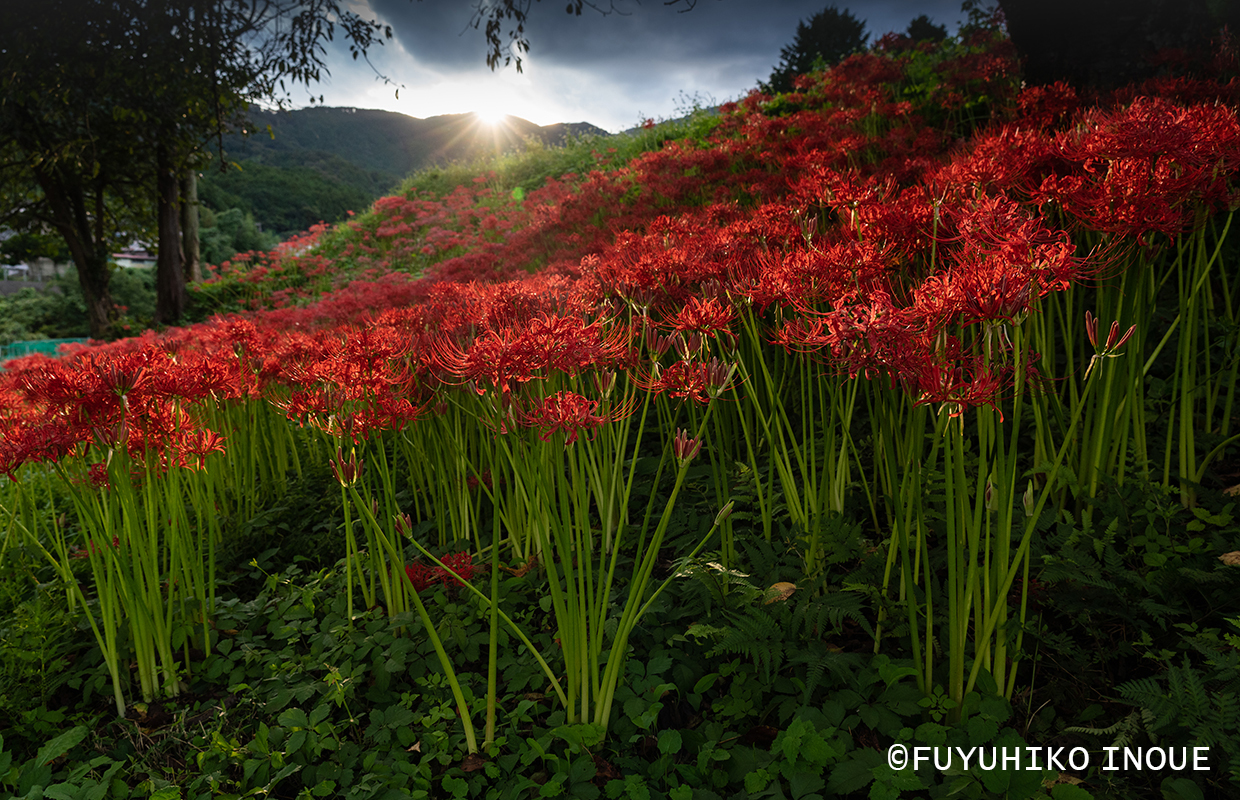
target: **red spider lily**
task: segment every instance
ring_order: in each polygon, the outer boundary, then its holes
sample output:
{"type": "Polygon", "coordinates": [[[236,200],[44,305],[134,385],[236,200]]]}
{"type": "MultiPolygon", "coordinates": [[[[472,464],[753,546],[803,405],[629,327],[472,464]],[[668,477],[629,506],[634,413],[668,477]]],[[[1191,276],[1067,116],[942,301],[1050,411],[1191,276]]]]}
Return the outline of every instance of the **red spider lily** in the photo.
{"type": "Polygon", "coordinates": [[[718,397],[725,391],[732,387],[732,381],[740,364],[722,362],[716,357],[706,364],[706,380],[709,394],[713,398],[718,397]]]}
{"type": "Polygon", "coordinates": [[[568,434],[564,446],[573,445],[582,431],[591,432],[609,420],[609,416],[595,414],[600,401],[591,400],[569,391],[560,391],[548,397],[532,410],[519,415],[519,421],[526,426],[546,429],[539,439],[547,442],[555,433],[563,431],[568,434]]]}
{"type": "MultiPolygon", "coordinates": [[[[74,547],[70,549],[68,554],[70,558],[79,559],[88,558],[95,555],[99,552],[93,540],[87,540],[87,548],[74,547]]],[[[113,549],[119,549],[120,545],[119,537],[114,535],[112,538],[112,545],[113,549]]]]}
{"type": "Polygon", "coordinates": [[[127,396],[140,388],[148,377],[147,364],[143,363],[135,364],[128,364],[115,362],[109,363],[99,363],[92,357],[90,359],[105,389],[116,395],[124,406],[128,405],[127,396]]]}
{"type": "Polygon", "coordinates": [[[667,353],[673,342],[673,337],[660,335],[653,327],[645,327],[643,333],[643,339],[648,353],[656,360],[660,358],[667,353]]]}
{"type": "Polygon", "coordinates": [[[681,358],[687,360],[692,358],[697,355],[701,354],[703,346],[703,339],[701,335],[695,332],[677,332],[672,335],[671,340],[681,358]]]}
{"type": "Polygon", "coordinates": [[[424,590],[431,587],[437,582],[434,569],[426,565],[419,563],[415,563],[405,567],[407,577],[416,592],[420,593],[424,590]]]}
{"type": "Polygon", "coordinates": [[[436,584],[449,585],[461,585],[461,581],[471,581],[477,568],[472,561],[472,554],[466,551],[456,553],[443,556],[440,561],[453,572],[437,565],[431,566],[419,562],[405,566],[406,576],[416,591],[420,592],[436,584]],[[452,575],[454,571],[459,578],[452,575]]]}
{"type": "Polygon", "coordinates": [[[1002,388],[1006,385],[1005,376],[982,363],[980,359],[944,361],[932,356],[907,361],[901,377],[915,389],[916,404],[936,404],[951,417],[959,417],[970,408],[981,405],[990,405],[996,407],[1002,388]]]}
{"type": "Polygon", "coordinates": [[[1217,206],[1229,198],[1227,176],[1240,167],[1240,123],[1234,109],[1218,104],[1179,107],[1161,98],[1138,98],[1128,108],[1094,115],[1072,131],[1059,136],[1058,147],[1063,156],[1079,167],[1071,173],[1048,176],[1035,196],[1041,202],[1056,202],[1093,230],[1133,237],[1142,243],[1151,231],[1175,235],[1194,224],[1200,205],[1217,206]]]}
{"type": "Polygon", "coordinates": [[[588,323],[577,317],[549,315],[533,320],[521,330],[483,333],[466,352],[445,338],[436,339],[432,347],[431,361],[464,382],[475,381],[481,394],[485,385],[493,386],[506,396],[517,385],[558,372],[572,375],[591,367],[606,368],[626,354],[627,331],[619,325],[607,332],[600,321],[588,323]]]}
{"type": "Polygon", "coordinates": [[[690,333],[698,333],[714,338],[722,335],[731,345],[737,337],[728,329],[736,318],[735,309],[714,298],[706,299],[690,298],[680,310],[667,321],[672,327],[683,335],[690,333]]]}
{"type": "Polygon", "coordinates": [[[197,430],[189,433],[182,438],[177,455],[177,464],[182,467],[192,469],[205,469],[207,456],[214,452],[225,453],[225,438],[216,432],[208,430],[197,430]]]}
{"type": "Polygon", "coordinates": [[[704,405],[710,402],[713,396],[712,391],[711,375],[708,364],[694,361],[683,360],[666,367],[655,364],[650,374],[638,374],[633,377],[634,383],[644,390],[657,394],[665,393],[674,398],[689,399],[704,405]]]}
{"type": "Polygon", "coordinates": [[[98,488],[108,489],[111,488],[110,479],[106,463],[94,463],[89,466],[87,474],[87,478],[90,484],[98,488]]]}
{"type": "Polygon", "coordinates": [[[1023,88],[1017,98],[1017,115],[1023,125],[1046,129],[1063,122],[1079,107],[1080,101],[1074,88],[1060,80],[1050,85],[1023,88]]]}

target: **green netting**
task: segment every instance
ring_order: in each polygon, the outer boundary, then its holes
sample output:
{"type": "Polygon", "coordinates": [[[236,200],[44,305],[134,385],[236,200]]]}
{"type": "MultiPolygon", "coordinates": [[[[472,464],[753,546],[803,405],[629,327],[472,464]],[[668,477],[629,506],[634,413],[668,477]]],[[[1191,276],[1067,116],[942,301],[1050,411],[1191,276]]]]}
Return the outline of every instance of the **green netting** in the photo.
{"type": "Polygon", "coordinates": [[[78,343],[88,341],[84,338],[62,338],[58,339],[35,340],[15,342],[0,348],[0,362],[37,353],[53,356],[57,356],[59,346],[68,343],[78,343]]]}

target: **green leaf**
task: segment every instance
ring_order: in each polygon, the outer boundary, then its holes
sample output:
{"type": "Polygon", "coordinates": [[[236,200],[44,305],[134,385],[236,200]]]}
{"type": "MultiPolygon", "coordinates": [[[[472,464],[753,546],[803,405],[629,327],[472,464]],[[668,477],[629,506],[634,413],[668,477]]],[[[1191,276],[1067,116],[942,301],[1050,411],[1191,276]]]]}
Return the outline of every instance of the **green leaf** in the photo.
{"type": "Polygon", "coordinates": [[[756,794],[764,790],[770,782],[771,776],[764,768],[745,774],[744,783],[746,792],[750,794],[756,794]]]}
{"type": "Polygon", "coordinates": [[[1051,791],[1051,797],[1055,800],[1093,800],[1093,795],[1086,790],[1078,786],[1064,783],[1055,785],[1051,791]]]}
{"type": "MultiPolygon", "coordinates": [[[[992,740],[998,732],[998,724],[992,720],[981,717],[973,717],[965,724],[971,746],[980,746],[992,740]]],[[[919,731],[925,726],[919,726],[919,731]]],[[[941,744],[941,742],[935,742],[932,744],[941,744]]]]}
{"type": "MultiPolygon", "coordinates": [[[[917,740],[933,746],[946,744],[949,728],[940,724],[932,722],[924,722],[916,728],[915,735],[917,740]]],[[[975,722],[977,718],[969,720],[969,724],[975,722]]]]}
{"type": "Polygon", "coordinates": [[[670,657],[658,657],[649,660],[646,666],[646,677],[662,674],[671,668],[673,662],[670,657]]]}
{"type": "Polygon", "coordinates": [[[290,754],[295,753],[302,749],[307,737],[307,731],[303,729],[298,729],[291,733],[286,743],[285,753],[290,754]]]}
{"type": "Polygon", "coordinates": [[[61,734],[42,746],[36,755],[35,762],[37,766],[46,766],[56,759],[66,754],[67,751],[75,746],[85,738],[89,730],[86,726],[78,726],[61,734]]]}
{"type": "Polygon", "coordinates": [[[889,657],[880,655],[873,660],[883,681],[889,686],[907,677],[915,677],[918,673],[917,669],[910,665],[892,663],[889,657]]]}
{"type": "Polygon", "coordinates": [[[650,791],[643,777],[635,774],[627,775],[624,781],[624,789],[625,797],[629,800],[650,800],[650,791]]]}
{"type": "Polygon", "coordinates": [[[693,794],[693,789],[685,783],[671,789],[668,793],[669,800],[692,800],[693,794]]]}
{"type": "Polygon", "coordinates": [[[593,761],[592,757],[587,754],[584,754],[573,762],[570,768],[569,780],[575,784],[587,782],[593,779],[597,773],[597,768],[593,761]]]}
{"type": "Polygon", "coordinates": [[[883,754],[876,750],[856,750],[849,760],[842,762],[833,769],[830,776],[828,786],[829,791],[836,794],[847,794],[861,789],[870,784],[874,779],[873,768],[883,763],[883,754]]]}
{"type": "Polygon", "coordinates": [[[1160,787],[1164,800],[1203,800],[1203,793],[1196,783],[1189,779],[1182,778],[1168,778],[1163,780],[1160,787]]]}
{"type": "MultiPolygon", "coordinates": [[[[1029,770],[1027,761],[1022,757],[1021,770],[1011,770],[1007,797],[1011,800],[1027,800],[1040,793],[1045,770],[1029,770]]],[[[1021,755],[1026,756],[1026,752],[1021,755]]]]}
{"type": "Polygon", "coordinates": [[[181,796],[180,788],[173,786],[166,786],[153,793],[148,800],[180,800],[181,796]]]}
{"type": "Polygon", "coordinates": [[[306,727],[316,727],[321,722],[329,716],[330,712],[330,707],[325,703],[317,706],[313,709],[309,717],[309,725],[306,727]]]}
{"type": "Polygon", "coordinates": [[[693,689],[693,694],[701,694],[712,688],[719,678],[719,673],[709,673],[698,680],[693,689]]]}
{"type": "Polygon", "coordinates": [[[551,730],[550,733],[576,747],[594,747],[602,743],[607,729],[602,725],[590,723],[578,723],[559,726],[551,730]]]}
{"type": "Polygon", "coordinates": [[[789,776],[789,786],[792,797],[798,800],[818,791],[824,787],[826,782],[818,770],[806,769],[800,769],[789,776]]]}
{"type": "Polygon", "coordinates": [[[676,730],[664,730],[659,733],[658,740],[658,748],[661,753],[666,754],[674,754],[680,752],[682,745],[682,740],[681,733],[676,730]]]}
{"type": "Polygon", "coordinates": [[[283,727],[292,727],[307,728],[312,727],[310,722],[305,713],[301,708],[291,708],[285,710],[279,715],[278,720],[279,724],[283,727]]]}

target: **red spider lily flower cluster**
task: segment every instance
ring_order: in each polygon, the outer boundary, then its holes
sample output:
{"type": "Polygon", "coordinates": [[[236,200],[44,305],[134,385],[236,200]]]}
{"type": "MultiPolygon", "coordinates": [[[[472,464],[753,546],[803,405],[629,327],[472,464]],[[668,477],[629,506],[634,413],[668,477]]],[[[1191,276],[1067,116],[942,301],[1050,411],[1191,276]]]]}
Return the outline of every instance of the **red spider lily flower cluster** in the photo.
{"type": "Polygon", "coordinates": [[[614,417],[604,414],[596,414],[600,403],[589,399],[570,391],[562,391],[553,394],[529,411],[521,413],[520,422],[529,427],[542,428],[545,432],[539,437],[544,441],[549,440],[555,433],[562,432],[567,433],[565,445],[569,446],[576,442],[582,431],[588,434],[614,417]]]}
{"type": "Polygon", "coordinates": [[[405,571],[408,579],[418,593],[435,585],[461,585],[461,580],[468,582],[473,579],[477,567],[473,563],[472,554],[466,551],[456,553],[446,555],[440,559],[444,565],[452,570],[451,572],[437,565],[428,565],[418,562],[406,566],[405,571]],[[460,578],[453,576],[452,572],[456,573],[460,578]]]}
{"type": "MultiPolygon", "coordinates": [[[[734,386],[741,320],[758,319],[767,342],[821,361],[836,373],[885,379],[920,400],[959,410],[1000,397],[1016,375],[1034,367],[1014,364],[1008,330],[1048,295],[1096,273],[1072,241],[1075,230],[1138,242],[1186,231],[1211,210],[1239,203],[1240,133],[1233,90],[1222,84],[1166,83],[1166,96],[1130,95],[1088,109],[1067,86],[1018,90],[1010,45],[982,38],[929,62],[924,48],[894,38],[823,73],[800,78],[796,94],[776,99],[757,93],[725,106],[706,142],[674,141],[621,165],[600,153],[598,168],[553,180],[519,200],[499,191],[493,174],[438,197],[416,191],[385,198],[334,232],[321,225],[270,254],[240,256],[220,268],[205,293],[237,287],[253,310],[184,329],[81,349],[58,360],[33,357],[10,363],[0,378],[0,472],[15,475],[21,464],[117,447],[159,465],[197,467],[227,446],[228,433],[205,423],[218,404],[270,402],[291,419],[356,444],[374,432],[415,425],[457,391],[491,394],[502,423],[538,427],[545,438],[562,431],[570,444],[624,411],[606,405],[617,376],[647,391],[705,404],[734,386]],[[995,109],[995,122],[976,131],[952,127],[950,110],[984,94],[995,109]],[[928,62],[938,78],[929,96],[916,87],[928,62]],[[577,393],[594,377],[600,401],[577,393]]],[[[354,480],[360,469],[337,455],[337,479],[354,480]]]]}

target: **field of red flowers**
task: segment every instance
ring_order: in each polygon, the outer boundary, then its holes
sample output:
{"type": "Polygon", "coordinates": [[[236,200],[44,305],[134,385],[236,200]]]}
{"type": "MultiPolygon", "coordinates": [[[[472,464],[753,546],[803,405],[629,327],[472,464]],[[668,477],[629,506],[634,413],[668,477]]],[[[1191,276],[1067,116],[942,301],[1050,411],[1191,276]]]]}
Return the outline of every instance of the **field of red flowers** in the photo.
{"type": "MultiPolygon", "coordinates": [[[[233,646],[220,618],[236,610],[219,563],[296,484],[324,477],[341,518],[322,534],[336,549],[340,625],[360,630],[383,619],[421,643],[442,704],[432,722],[427,697],[399,707],[441,738],[404,743],[419,766],[404,788],[447,797],[606,792],[609,797],[921,796],[1204,797],[1240,787],[1240,555],[1230,496],[1240,470],[1240,237],[1229,232],[1240,198],[1240,85],[1234,51],[1222,48],[1210,75],[1174,76],[1088,98],[1066,85],[1024,88],[1008,41],[982,36],[934,48],[891,37],[831,70],[799,78],[797,93],[729,102],[700,132],[632,158],[515,191],[492,173],[440,194],[409,188],[332,231],[322,226],[270,253],[224,263],[200,296],[244,308],[196,325],[9,363],[0,375],[0,502],[8,568],[54,586],[89,635],[116,714],[206,700],[188,676],[209,674],[233,646]],[[1087,766],[1041,770],[1022,783],[1002,770],[893,769],[877,756],[892,745],[1081,747],[1087,766]],[[675,647],[734,665],[655,682],[650,637],[694,583],[706,605],[675,647]],[[1209,770],[1104,771],[1103,747],[1209,748],[1209,770]],[[673,720],[634,693],[647,676],[684,707],[673,720]],[[528,658],[527,700],[505,671],[517,652],[528,658]],[[468,605],[479,641],[447,622],[468,605]],[[742,676],[766,686],[742,713],[742,676]],[[506,597],[508,580],[530,583],[525,605],[506,597]]],[[[169,767],[170,783],[209,792],[331,795],[344,779],[307,780],[325,757],[300,744],[264,770],[215,751],[262,752],[252,734],[197,746],[199,768],[169,767]]],[[[340,702],[316,721],[286,697],[274,726],[364,747],[377,741],[340,702]]],[[[43,770],[86,734],[64,747],[38,750],[43,770]]]]}

